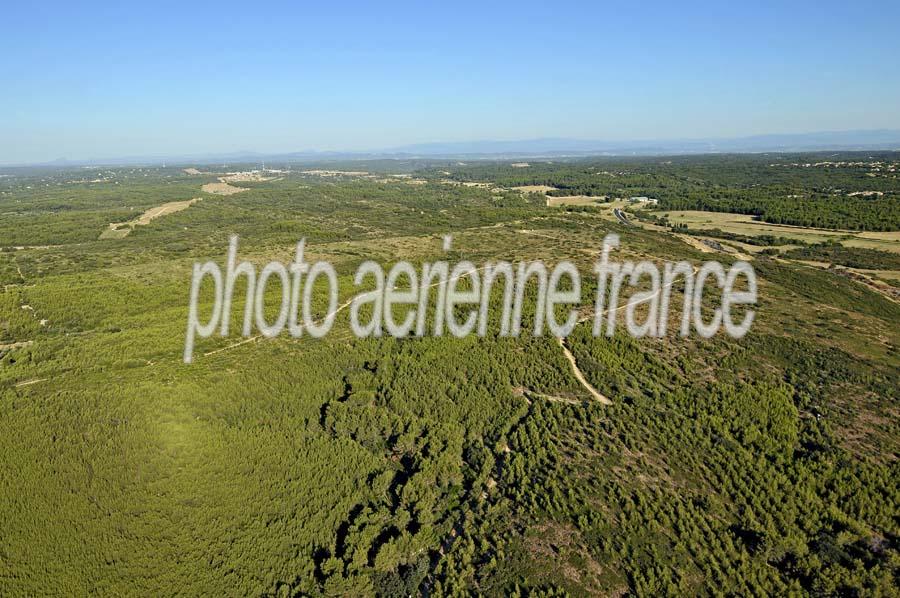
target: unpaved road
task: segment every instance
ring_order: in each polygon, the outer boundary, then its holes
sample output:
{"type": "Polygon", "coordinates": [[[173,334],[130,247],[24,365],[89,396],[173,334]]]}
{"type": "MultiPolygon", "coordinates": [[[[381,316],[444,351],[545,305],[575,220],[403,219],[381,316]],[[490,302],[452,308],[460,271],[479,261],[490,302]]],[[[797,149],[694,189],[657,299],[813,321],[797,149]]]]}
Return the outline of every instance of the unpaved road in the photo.
{"type": "Polygon", "coordinates": [[[142,214],[134,223],[138,225],[147,225],[154,219],[186,209],[195,203],[201,201],[201,198],[195,198],[190,200],[171,202],[149,209],[142,214]]]}
{"type": "Polygon", "coordinates": [[[574,356],[567,346],[565,338],[558,337],[557,340],[566,358],[572,366],[573,372],[576,378],[583,387],[599,402],[605,405],[613,405],[612,401],[602,394],[587,381],[582,372],[578,366],[574,356]]]}
{"type": "Polygon", "coordinates": [[[49,380],[46,378],[42,378],[44,379],[34,379],[17,383],[15,386],[16,388],[28,386],[49,380]]]}
{"type": "MultiPolygon", "coordinates": [[[[601,393],[587,381],[583,373],[578,366],[574,356],[569,349],[566,343],[567,338],[557,338],[565,356],[572,366],[573,372],[576,378],[589,393],[597,400],[603,404],[610,406],[613,402],[601,393]]],[[[582,323],[591,319],[595,316],[592,311],[578,318],[578,323],[582,323]]],[[[627,308],[632,305],[639,303],[639,301],[631,301],[612,310],[613,311],[619,311],[627,308]]],[[[654,296],[659,295],[663,289],[674,284],[674,279],[671,283],[661,286],[654,296]]],[[[693,270],[696,275],[698,268],[694,265],[693,270]]],[[[608,314],[610,310],[606,310],[603,315],[608,314]]]]}
{"type": "Polygon", "coordinates": [[[201,201],[202,198],[195,198],[190,200],[170,202],[148,209],[136,219],[130,221],[118,223],[110,223],[109,228],[101,234],[101,239],[106,238],[123,238],[129,234],[135,226],[144,226],[149,224],[153,220],[163,216],[181,211],[186,209],[195,203],[201,201]]]}
{"type": "Polygon", "coordinates": [[[0,351],[12,350],[29,346],[34,342],[30,340],[28,341],[23,341],[6,344],[0,344],[0,351]]]}

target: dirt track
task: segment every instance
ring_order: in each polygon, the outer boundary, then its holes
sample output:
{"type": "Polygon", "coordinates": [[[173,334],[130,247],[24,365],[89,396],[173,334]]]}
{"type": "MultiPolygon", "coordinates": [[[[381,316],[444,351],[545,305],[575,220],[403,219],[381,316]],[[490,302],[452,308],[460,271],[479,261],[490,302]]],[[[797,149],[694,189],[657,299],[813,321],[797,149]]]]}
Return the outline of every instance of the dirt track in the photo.
{"type": "Polygon", "coordinates": [[[574,356],[568,348],[566,344],[566,339],[562,338],[556,338],[563,351],[564,355],[571,365],[575,376],[579,382],[596,400],[605,405],[613,405],[612,401],[594,388],[586,379],[578,366],[574,356]]]}
{"type": "Polygon", "coordinates": [[[181,211],[186,209],[196,202],[201,201],[201,198],[195,198],[190,200],[170,202],[149,209],[136,219],[127,222],[115,223],[110,223],[109,228],[101,234],[101,238],[123,238],[128,235],[135,226],[142,226],[147,225],[153,220],[163,216],[181,211]]]}

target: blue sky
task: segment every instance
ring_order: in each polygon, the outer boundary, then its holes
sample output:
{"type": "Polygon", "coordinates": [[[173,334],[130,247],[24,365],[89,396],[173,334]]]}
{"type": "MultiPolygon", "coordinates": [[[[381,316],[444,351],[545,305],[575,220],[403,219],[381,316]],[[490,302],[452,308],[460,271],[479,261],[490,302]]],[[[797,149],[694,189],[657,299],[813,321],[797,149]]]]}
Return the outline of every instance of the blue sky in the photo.
{"type": "Polygon", "coordinates": [[[313,149],[374,149],[419,142],[568,137],[613,140],[725,137],[770,133],[900,127],[900,2],[757,2],[740,4],[721,1],[705,3],[596,2],[426,3],[314,3],[256,4],[143,2],[137,3],[7,3],[0,38],[0,163],[247,150],[274,152],[313,149]]]}

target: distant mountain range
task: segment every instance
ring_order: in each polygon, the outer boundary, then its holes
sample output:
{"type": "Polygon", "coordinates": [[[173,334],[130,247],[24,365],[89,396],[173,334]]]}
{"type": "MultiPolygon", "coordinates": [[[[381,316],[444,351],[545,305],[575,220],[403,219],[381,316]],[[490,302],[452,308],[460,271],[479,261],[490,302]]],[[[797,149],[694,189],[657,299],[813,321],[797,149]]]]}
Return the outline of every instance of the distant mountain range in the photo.
{"type": "Polygon", "coordinates": [[[774,134],[732,138],[688,139],[636,141],[611,141],[551,138],[515,141],[483,141],[448,143],[429,143],[401,146],[384,152],[420,156],[493,155],[503,154],[512,155],[634,155],[721,153],[793,152],[802,151],[900,149],[900,130],[860,130],[856,131],[817,132],[802,134],[774,134]]]}
{"type": "Polygon", "coordinates": [[[423,158],[481,159],[574,157],[585,156],[636,156],[734,153],[900,150],[900,130],[881,129],[871,130],[834,131],[799,134],[773,134],[731,138],[681,139],[633,141],[609,141],[563,138],[548,138],[507,141],[436,142],[405,145],[389,148],[360,151],[319,151],[313,150],[285,153],[262,153],[251,151],[196,155],[136,156],[82,161],[62,159],[40,165],[51,166],[164,164],[211,164],[261,162],[288,162],[396,158],[400,159],[423,158]]]}

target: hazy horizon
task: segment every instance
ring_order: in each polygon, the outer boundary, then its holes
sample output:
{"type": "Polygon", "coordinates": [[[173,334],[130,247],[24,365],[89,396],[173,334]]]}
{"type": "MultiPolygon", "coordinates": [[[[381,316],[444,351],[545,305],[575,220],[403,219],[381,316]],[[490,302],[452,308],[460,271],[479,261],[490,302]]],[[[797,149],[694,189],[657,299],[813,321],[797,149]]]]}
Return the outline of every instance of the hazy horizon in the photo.
{"type": "Polygon", "coordinates": [[[231,151],[212,151],[192,153],[139,154],[112,156],[83,157],[60,156],[51,160],[27,162],[0,162],[0,168],[63,165],[129,165],[160,162],[209,164],[223,160],[251,161],[263,159],[297,161],[321,159],[434,158],[465,156],[471,159],[496,159],[505,156],[519,156],[523,158],[611,156],[670,156],[727,153],[741,154],[846,151],[900,151],[900,129],[871,129],[844,131],[818,131],[799,133],[775,133],[743,137],[605,140],[562,137],[547,137],[532,139],[476,139],[460,141],[436,141],[377,148],[352,148],[327,150],[316,148],[300,148],[290,151],[270,152],[249,148],[231,151]]]}

